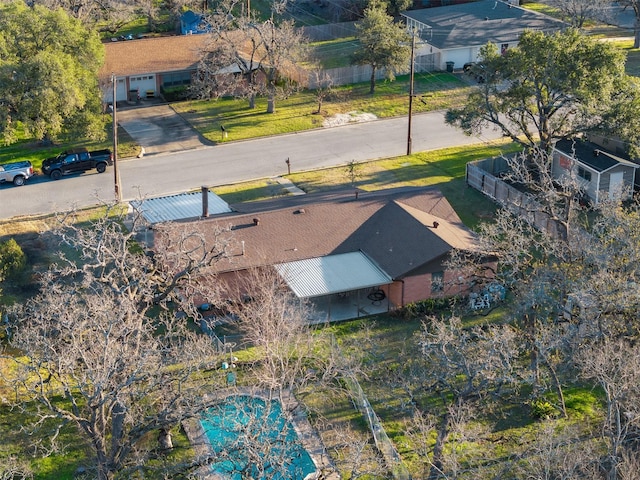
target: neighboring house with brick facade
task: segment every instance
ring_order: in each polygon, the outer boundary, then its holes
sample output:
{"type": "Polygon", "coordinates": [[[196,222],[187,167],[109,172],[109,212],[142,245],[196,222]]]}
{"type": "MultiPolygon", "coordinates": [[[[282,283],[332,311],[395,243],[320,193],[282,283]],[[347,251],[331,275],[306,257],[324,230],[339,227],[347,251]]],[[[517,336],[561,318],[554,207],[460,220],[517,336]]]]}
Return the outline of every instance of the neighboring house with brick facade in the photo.
{"type": "Polygon", "coordinates": [[[469,294],[473,279],[463,277],[461,272],[447,270],[446,263],[452,250],[473,251],[477,249],[476,237],[462,222],[441,192],[433,188],[413,187],[370,192],[345,192],[325,194],[291,196],[273,200],[232,205],[233,212],[195,221],[166,223],[154,226],[154,235],[172,235],[174,229],[199,229],[207,236],[221,228],[229,228],[233,246],[229,257],[217,263],[210,273],[218,276],[215,280],[238,286],[241,277],[254,268],[274,267],[293,293],[313,306],[315,322],[340,320],[389,311],[429,298],[469,294]]]}

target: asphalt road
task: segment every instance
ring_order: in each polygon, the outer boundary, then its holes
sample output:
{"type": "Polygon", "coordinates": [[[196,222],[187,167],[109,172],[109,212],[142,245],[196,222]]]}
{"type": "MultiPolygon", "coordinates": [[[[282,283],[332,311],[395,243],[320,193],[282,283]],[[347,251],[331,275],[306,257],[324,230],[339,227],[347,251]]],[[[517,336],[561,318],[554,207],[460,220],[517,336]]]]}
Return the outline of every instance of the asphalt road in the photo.
{"type": "MultiPolygon", "coordinates": [[[[253,140],[208,146],[176,153],[163,153],[147,155],[140,159],[126,159],[118,162],[123,201],[184,192],[206,186],[211,187],[254,179],[278,176],[287,173],[286,159],[290,159],[291,171],[301,171],[345,164],[353,160],[357,162],[404,155],[407,149],[408,118],[394,118],[253,140]]],[[[23,187],[0,185],[0,218],[42,214],[111,202],[114,198],[115,171],[111,166],[103,175],[93,172],[65,177],[57,182],[41,176],[32,179],[23,187]]],[[[481,137],[469,137],[444,123],[444,111],[412,116],[412,152],[417,152],[464,144],[471,144],[500,137],[498,132],[488,131],[481,137]]]]}

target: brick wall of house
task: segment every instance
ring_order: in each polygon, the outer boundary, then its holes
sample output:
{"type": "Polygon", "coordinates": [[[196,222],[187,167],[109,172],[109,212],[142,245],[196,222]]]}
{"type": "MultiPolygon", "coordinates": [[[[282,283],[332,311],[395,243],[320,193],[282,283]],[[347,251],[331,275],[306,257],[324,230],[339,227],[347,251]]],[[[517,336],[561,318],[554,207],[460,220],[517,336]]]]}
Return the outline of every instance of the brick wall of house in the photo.
{"type": "Polygon", "coordinates": [[[400,306],[428,299],[429,298],[450,297],[458,295],[467,295],[471,292],[469,283],[459,279],[461,272],[453,271],[445,271],[443,275],[443,280],[440,288],[433,290],[432,273],[423,274],[405,278],[404,281],[404,303],[394,301],[395,305],[400,306]]]}

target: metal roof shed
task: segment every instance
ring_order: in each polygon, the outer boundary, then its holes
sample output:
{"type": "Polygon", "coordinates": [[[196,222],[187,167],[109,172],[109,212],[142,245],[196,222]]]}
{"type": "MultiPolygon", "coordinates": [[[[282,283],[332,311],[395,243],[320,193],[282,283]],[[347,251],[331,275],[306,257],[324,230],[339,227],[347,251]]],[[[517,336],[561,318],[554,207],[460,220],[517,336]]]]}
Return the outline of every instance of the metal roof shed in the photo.
{"type": "Polygon", "coordinates": [[[310,298],[383,285],[391,283],[392,279],[361,251],[300,260],[274,265],[277,271],[298,298],[310,298]]]}
{"type": "MultiPolygon", "coordinates": [[[[203,199],[202,192],[193,192],[142,200],[144,201],[131,201],[132,207],[140,212],[145,219],[151,224],[188,219],[197,218],[202,216],[203,208],[203,199]]],[[[228,213],[232,211],[227,203],[215,194],[207,190],[208,213],[213,214],[228,213]]]]}

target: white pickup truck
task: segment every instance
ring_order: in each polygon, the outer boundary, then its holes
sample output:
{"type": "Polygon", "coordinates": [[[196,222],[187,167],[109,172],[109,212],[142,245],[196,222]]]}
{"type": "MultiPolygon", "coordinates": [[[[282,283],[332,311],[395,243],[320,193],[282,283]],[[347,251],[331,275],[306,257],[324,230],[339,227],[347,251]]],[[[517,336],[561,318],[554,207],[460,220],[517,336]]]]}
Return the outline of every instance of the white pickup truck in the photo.
{"type": "Polygon", "coordinates": [[[0,165],[0,183],[11,182],[16,186],[21,186],[25,184],[26,180],[34,175],[33,167],[30,161],[22,161],[18,162],[10,163],[0,165]]]}

